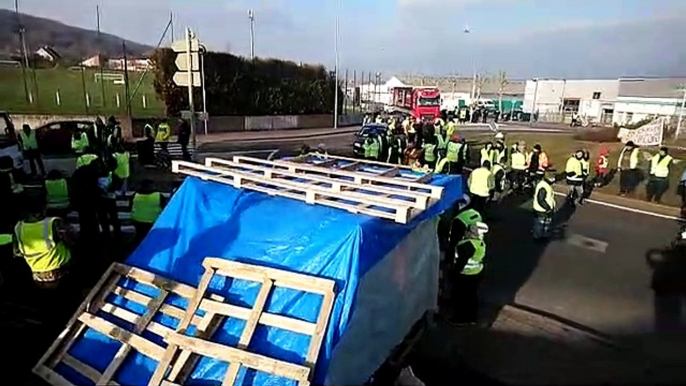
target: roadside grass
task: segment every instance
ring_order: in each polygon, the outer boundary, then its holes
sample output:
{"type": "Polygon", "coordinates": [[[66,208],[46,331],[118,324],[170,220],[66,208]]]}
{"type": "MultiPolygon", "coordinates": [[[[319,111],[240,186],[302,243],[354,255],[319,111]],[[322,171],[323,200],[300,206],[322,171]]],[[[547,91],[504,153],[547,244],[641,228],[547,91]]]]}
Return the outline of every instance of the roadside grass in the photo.
{"type": "MultiPolygon", "coordinates": [[[[610,151],[609,160],[611,168],[616,168],[618,160],[623,144],[616,142],[593,142],[576,140],[572,134],[536,133],[506,133],[505,141],[508,147],[515,142],[525,141],[528,150],[536,144],[540,144],[549,157],[553,168],[558,172],[563,172],[568,158],[578,149],[587,149],[591,155],[591,175],[594,175],[594,163],[602,148],[607,147],[610,151]]],[[[662,204],[680,208],[680,198],[677,194],[677,188],[680,178],[686,167],[686,152],[673,150],[669,153],[676,159],[670,169],[669,187],[662,200],[662,204]]],[[[635,191],[635,199],[646,200],[646,187],[650,165],[650,158],[658,152],[658,147],[642,147],[639,167],[643,173],[643,179],[635,191]]],[[[472,160],[478,160],[481,147],[486,141],[494,141],[493,134],[487,133],[480,133],[476,134],[466,133],[465,136],[469,142],[474,142],[471,152],[472,160]]],[[[617,174],[608,185],[594,190],[607,194],[617,194],[619,187],[619,175],[617,174]]]]}
{"type": "MultiPolygon", "coordinates": [[[[32,104],[28,102],[25,94],[22,70],[16,67],[0,66],[0,110],[6,110],[12,113],[70,115],[96,114],[101,115],[121,115],[126,113],[125,92],[125,84],[116,84],[111,80],[107,80],[103,83],[95,80],[98,69],[86,69],[82,78],[81,71],[57,67],[52,69],[36,69],[34,74],[33,70],[26,70],[27,85],[34,100],[32,104]],[[86,106],[84,84],[91,106],[86,106]],[[60,103],[58,106],[56,93],[59,89],[60,103]],[[119,108],[117,104],[117,95],[119,99],[119,108]]],[[[164,112],[164,103],[158,99],[153,86],[152,74],[148,73],[144,78],[138,91],[131,101],[132,114],[137,117],[149,117],[162,116],[164,112]],[[143,107],[143,95],[146,100],[146,108],[143,107]]],[[[129,72],[129,92],[132,92],[142,76],[142,73],[129,72]]],[[[106,74],[124,74],[120,71],[102,70],[106,74]]]]}

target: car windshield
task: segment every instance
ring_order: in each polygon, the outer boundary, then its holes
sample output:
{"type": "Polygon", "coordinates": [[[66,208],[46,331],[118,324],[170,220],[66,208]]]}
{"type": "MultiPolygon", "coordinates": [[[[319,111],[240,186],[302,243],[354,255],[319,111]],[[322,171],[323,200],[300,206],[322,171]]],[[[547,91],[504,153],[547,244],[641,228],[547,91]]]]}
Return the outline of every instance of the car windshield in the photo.
{"type": "Polygon", "coordinates": [[[440,98],[438,97],[428,98],[424,97],[420,97],[418,100],[418,104],[421,106],[438,106],[440,103],[440,98]]]}

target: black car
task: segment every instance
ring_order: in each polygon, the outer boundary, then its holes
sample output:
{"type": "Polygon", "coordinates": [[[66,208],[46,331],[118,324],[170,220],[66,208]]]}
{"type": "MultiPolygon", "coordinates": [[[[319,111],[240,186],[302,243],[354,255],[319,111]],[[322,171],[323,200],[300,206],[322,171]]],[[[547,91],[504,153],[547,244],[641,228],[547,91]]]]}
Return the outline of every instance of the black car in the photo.
{"type": "Polygon", "coordinates": [[[93,129],[94,123],[91,121],[59,121],[46,124],[36,129],[37,135],[37,139],[41,153],[50,155],[63,154],[70,154],[72,150],[71,145],[72,137],[74,132],[80,132],[93,129]]]}
{"type": "Polygon", "coordinates": [[[388,129],[387,125],[383,124],[377,124],[374,123],[363,126],[355,135],[355,140],[353,144],[353,151],[356,156],[360,157],[364,157],[364,150],[363,145],[367,137],[371,134],[380,136],[385,135],[388,129]]]}

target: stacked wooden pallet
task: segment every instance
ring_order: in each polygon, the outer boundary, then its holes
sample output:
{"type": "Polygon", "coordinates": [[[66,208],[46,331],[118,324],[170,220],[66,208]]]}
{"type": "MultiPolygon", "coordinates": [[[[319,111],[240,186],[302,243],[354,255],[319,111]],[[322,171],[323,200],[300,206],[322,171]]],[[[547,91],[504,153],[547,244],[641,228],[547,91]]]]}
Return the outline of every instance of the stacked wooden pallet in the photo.
{"type": "Polygon", "coordinates": [[[329,156],[310,155],[287,160],[270,161],[251,157],[236,156],[231,160],[207,158],[204,165],[174,160],[172,171],[241,188],[262,192],[274,196],[288,197],[308,203],[338,208],[354,213],[358,213],[393,220],[399,223],[406,223],[441,198],[443,187],[426,184],[432,175],[414,173],[408,167],[329,156]]]}

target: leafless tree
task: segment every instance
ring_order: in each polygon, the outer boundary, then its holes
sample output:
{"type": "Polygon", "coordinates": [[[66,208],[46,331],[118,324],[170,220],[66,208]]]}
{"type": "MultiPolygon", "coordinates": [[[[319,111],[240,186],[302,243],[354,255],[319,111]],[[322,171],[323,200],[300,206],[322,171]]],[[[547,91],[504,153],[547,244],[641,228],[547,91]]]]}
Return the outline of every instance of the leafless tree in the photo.
{"type": "Polygon", "coordinates": [[[488,78],[487,74],[477,74],[476,76],[475,89],[475,101],[477,102],[481,99],[483,87],[488,80],[488,78]]]}
{"type": "Polygon", "coordinates": [[[506,71],[500,70],[502,71],[499,71],[494,80],[498,88],[499,111],[502,112],[502,99],[505,87],[509,84],[506,71]]]}

